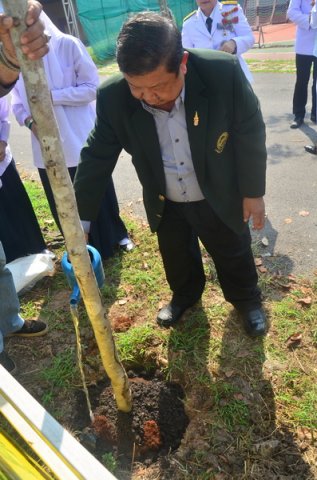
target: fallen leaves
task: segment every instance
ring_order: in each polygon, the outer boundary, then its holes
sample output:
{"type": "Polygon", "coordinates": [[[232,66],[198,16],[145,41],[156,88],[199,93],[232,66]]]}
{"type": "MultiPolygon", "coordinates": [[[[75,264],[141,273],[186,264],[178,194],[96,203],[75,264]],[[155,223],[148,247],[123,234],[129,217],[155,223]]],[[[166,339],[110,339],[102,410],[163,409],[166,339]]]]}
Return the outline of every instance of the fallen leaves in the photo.
{"type": "Polygon", "coordinates": [[[297,347],[301,344],[302,340],[302,333],[300,332],[298,332],[291,335],[287,338],[286,343],[287,348],[293,348],[297,347]]]}
{"type": "Polygon", "coordinates": [[[261,258],[257,257],[256,259],[255,257],[255,264],[258,269],[258,271],[262,273],[266,273],[268,271],[266,267],[263,264],[263,260],[261,258]]]}
{"type": "Polygon", "coordinates": [[[310,212],[308,211],[303,210],[299,212],[299,214],[300,216],[305,217],[309,216],[310,212]]]}
{"type": "Polygon", "coordinates": [[[297,302],[304,306],[310,306],[312,302],[312,299],[309,295],[308,297],[298,299],[297,302]]]}

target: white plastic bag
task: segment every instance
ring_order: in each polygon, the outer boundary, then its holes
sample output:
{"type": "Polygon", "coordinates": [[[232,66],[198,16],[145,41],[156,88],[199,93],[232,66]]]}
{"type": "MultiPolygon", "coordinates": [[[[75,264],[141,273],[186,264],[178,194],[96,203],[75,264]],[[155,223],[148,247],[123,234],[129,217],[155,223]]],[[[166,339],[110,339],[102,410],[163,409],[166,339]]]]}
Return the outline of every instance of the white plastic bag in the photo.
{"type": "Polygon", "coordinates": [[[38,281],[45,276],[54,274],[54,262],[49,254],[35,254],[19,258],[11,262],[6,265],[12,274],[17,293],[22,293],[32,288],[36,283],[38,281]]]}

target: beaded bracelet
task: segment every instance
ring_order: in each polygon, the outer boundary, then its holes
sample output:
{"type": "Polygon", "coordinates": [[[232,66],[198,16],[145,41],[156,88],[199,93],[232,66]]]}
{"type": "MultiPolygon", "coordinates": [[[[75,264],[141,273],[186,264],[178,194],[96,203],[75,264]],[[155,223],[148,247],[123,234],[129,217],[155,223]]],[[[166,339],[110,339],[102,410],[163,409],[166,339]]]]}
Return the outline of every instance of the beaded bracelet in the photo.
{"type": "Polygon", "coordinates": [[[26,119],[24,123],[25,123],[25,125],[28,129],[32,130],[32,125],[33,127],[34,119],[32,118],[28,118],[30,119],[26,119]]]}
{"type": "Polygon", "coordinates": [[[9,69],[16,72],[20,72],[20,67],[17,65],[11,62],[7,57],[4,51],[3,45],[4,44],[0,43],[0,63],[9,69]]]}

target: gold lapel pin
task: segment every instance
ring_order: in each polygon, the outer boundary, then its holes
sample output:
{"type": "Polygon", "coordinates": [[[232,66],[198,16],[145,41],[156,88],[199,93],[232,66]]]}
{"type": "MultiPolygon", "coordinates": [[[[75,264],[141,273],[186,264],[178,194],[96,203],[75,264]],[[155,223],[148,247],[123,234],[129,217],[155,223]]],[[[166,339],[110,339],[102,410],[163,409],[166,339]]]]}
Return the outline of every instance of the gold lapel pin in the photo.
{"type": "Polygon", "coordinates": [[[199,125],[199,119],[198,112],[196,111],[194,116],[193,123],[193,124],[195,127],[199,125]]]}

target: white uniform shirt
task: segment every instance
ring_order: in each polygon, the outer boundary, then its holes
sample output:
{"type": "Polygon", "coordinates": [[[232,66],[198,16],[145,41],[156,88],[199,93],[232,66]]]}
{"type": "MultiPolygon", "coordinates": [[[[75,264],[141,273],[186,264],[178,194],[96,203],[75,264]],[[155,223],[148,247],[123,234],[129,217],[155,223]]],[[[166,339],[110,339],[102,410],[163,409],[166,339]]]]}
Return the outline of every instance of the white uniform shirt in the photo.
{"type": "MultiPolygon", "coordinates": [[[[6,169],[12,160],[12,156],[8,142],[10,129],[10,123],[8,119],[9,115],[9,107],[8,102],[6,97],[2,97],[0,100],[0,140],[6,142],[7,144],[5,157],[3,161],[0,161],[0,177],[3,175],[6,169]]],[[[2,185],[1,178],[0,179],[0,189],[2,185]]]]}
{"type": "Polygon", "coordinates": [[[240,5],[232,4],[224,4],[217,2],[211,15],[213,21],[210,34],[206,26],[206,17],[203,13],[200,8],[196,11],[184,21],[182,31],[182,42],[184,48],[197,48],[219,50],[223,42],[233,39],[236,43],[237,49],[237,54],[241,67],[249,81],[252,81],[252,76],[245,61],[241,55],[250,49],[254,44],[254,36],[251,28],[246,18],[240,5]],[[227,20],[227,24],[223,23],[227,20]]]}
{"type": "Polygon", "coordinates": [[[296,31],[295,50],[296,54],[307,55],[313,55],[313,51],[316,34],[316,30],[312,29],[310,25],[310,14],[312,7],[311,0],[291,0],[287,12],[287,16],[297,27],[296,31]]]}
{"type": "MultiPolygon", "coordinates": [[[[51,40],[49,53],[43,58],[45,70],[51,94],[54,110],[60,134],[67,167],[73,167],[78,165],[81,149],[94,125],[95,117],[95,103],[96,91],[99,81],[97,69],[81,41],[74,37],[64,34],[54,39],[53,48],[51,40]]],[[[12,110],[19,124],[24,126],[24,121],[30,114],[23,80],[21,75],[12,92],[12,110]]],[[[39,168],[45,168],[43,163],[40,145],[35,136],[31,132],[34,165],[39,168]]]]}

